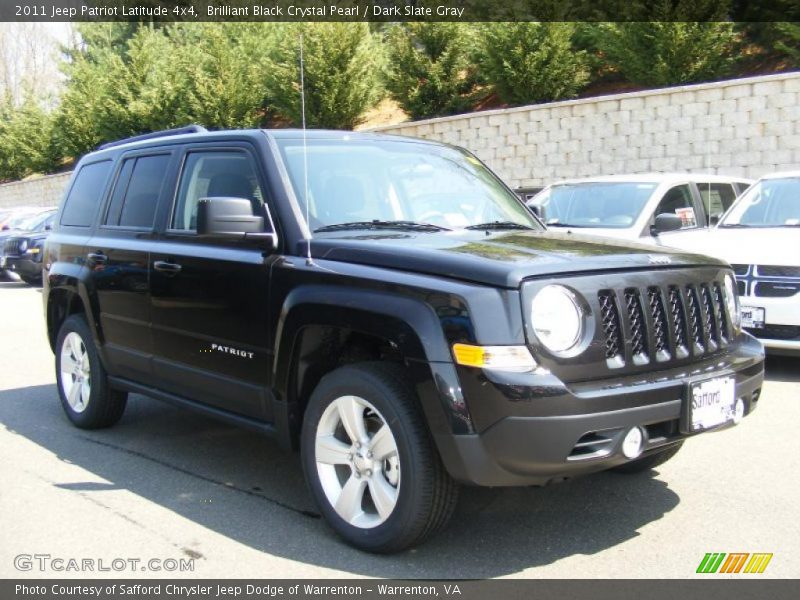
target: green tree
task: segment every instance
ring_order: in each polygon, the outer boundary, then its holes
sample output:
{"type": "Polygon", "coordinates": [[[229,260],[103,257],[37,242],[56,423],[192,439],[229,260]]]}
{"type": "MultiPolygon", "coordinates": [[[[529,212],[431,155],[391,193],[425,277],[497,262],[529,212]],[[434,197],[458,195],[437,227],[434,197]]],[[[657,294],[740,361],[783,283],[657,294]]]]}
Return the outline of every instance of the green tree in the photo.
{"type": "Polygon", "coordinates": [[[732,22],[726,21],[731,2],[725,0],[661,0],[652,7],[651,17],[658,20],[649,22],[600,23],[594,29],[596,47],[604,61],[631,82],[648,86],[660,86],[712,80],[723,77],[730,72],[736,60],[739,38],[732,22]]]}
{"type": "Polygon", "coordinates": [[[486,24],[482,27],[478,58],[482,76],[491,84],[503,102],[514,104],[560,100],[574,97],[589,79],[586,53],[575,48],[572,42],[576,24],[563,22],[498,22],[486,24]]]}
{"type": "Polygon", "coordinates": [[[267,81],[276,47],[275,23],[204,23],[180,27],[172,33],[173,44],[178,47],[180,78],[186,85],[181,93],[182,107],[187,119],[214,128],[254,127],[263,123],[267,93],[267,81]]]}
{"type": "Polygon", "coordinates": [[[187,122],[183,101],[187,75],[175,59],[175,48],[166,28],[160,29],[141,27],[123,45],[97,43],[74,55],[71,63],[64,68],[70,80],[62,97],[58,118],[60,144],[66,155],[78,156],[102,142],[142,133],[176,126],[187,122]]]}
{"type": "Polygon", "coordinates": [[[4,181],[20,179],[32,174],[52,171],[58,163],[58,157],[54,151],[51,142],[53,127],[53,121],[50,113],[45,110],[33,94],[27,93],[20,106],[15,106],[9,97],[0,104],[0,181],[4,181]]]}
{"type": "Polygon", "coordinates": [[[306,122],[310,127],[351,129],[361,122],[364,112],[374,106],[384,94],[380,81],[380,73],[383,66],[382,48],[366,23],[311,23],[307,24],[288,24],[276,29],[275,61],[267,75],[268,95],[266,101],[269,107],[297,126],[302,122],[300,90],[299,41],[302,33],[304,50],[306,122]]]}
{"type": "Polygon", "coordinates": [[[471,54],[475,42],[474,27],[458,23],[414,22],[390,27],[386,37],[388,53],[387,80],[386,86],[392,97],[414,119],[454,114],[468,109],[474,100],[477,80],[475,67],[471,54]]]}

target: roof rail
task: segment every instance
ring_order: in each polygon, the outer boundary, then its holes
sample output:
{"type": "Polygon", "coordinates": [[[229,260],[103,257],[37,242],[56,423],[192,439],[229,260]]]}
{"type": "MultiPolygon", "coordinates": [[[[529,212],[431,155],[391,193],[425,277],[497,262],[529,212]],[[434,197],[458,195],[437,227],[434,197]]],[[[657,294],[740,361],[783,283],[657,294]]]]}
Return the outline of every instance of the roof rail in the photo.
{"type": "Polygon", "coordinates": [[[124,144],[162,137],[166,137],[186,134],[207,132],[206,128],[200,125],[193,124],[188,126],[166,130],[158,131],[131,137],[111,142],[105,143],[99,146],[97,150],[103,150],[119,146],[124,144]]]}

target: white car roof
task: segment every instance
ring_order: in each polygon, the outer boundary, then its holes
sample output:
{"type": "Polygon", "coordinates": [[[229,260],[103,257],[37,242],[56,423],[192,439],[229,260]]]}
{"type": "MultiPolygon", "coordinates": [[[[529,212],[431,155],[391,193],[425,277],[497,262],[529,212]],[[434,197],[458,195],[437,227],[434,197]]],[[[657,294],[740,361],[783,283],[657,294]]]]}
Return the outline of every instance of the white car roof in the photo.
{"type": "Polygon", "coordinates": [[[772,173],[765,175],[761,177],[762,180],[771,179],[794,178],[800,178],[800,171],[788,171],[784,172],[780,172],[772,173]]]}
{"type": "Polygon", "coordinates": [[[646,173],[644,174],[626,174],[568,179],[552,183],[551,185],[558,185],[595,182],[602,183],[626,182],[643,183],[655,183],[660,184],[680,181],[722,183],[736,182],[753,183],[754,180],[742,177],[696,173],[646,173]]]}

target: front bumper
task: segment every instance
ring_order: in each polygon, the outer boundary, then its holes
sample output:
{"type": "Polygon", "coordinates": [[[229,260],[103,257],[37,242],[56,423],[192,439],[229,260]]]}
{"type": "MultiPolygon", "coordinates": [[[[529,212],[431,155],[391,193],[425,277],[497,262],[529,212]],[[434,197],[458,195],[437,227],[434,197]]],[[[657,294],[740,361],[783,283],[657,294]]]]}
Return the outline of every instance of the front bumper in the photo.
{"type": "Polygon", "coordinates": [[[800,355],[800,294],[785,298],[745,296],[741,298],[742,307],[760,308],[764,310],[765,318],[765,328],[749,329],[747,331],[759,339],[770,353],[781,354],[800,355]]]}
{"type": "MultiPolygon", "coordinates": [[[[550,375],[533,374],[515,375],[459,367],[459,378],[479,432],[467,435],[437,435],[437,444],[450,474],[460,482],[484,486],[542,485],[575,476],[607,469],[628,462],[621,452],[622,437],[633,426],[642,426],[646,433],[645,456],[700,434],[685,432],[684,418],[689,384],[714,377],[733,376],[735,380],[735,396],[743,400],[747,416],[756,408],[763,381],[763,346],[746,333],[729,352],[678,368],[625,378],[566,386],[550,375]]],[[[727,423],[713,430],[730,427],[727,423]]]]}
{"type": "Polygon", "coordinates": [[[3,256],[0,262],[0,269],[13,272],[25,277],[34,278],[40,276],[42,272],[42,263],[36,261],[32,258],[24,256],[3,256]]]}

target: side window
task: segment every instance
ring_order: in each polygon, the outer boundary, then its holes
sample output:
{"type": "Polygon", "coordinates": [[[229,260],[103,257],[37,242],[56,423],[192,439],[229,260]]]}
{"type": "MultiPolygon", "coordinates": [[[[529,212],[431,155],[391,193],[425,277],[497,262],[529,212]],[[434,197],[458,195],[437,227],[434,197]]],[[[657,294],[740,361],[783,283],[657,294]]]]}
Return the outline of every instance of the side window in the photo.
{"type": "Polygon", "coordinates": [[[698,188],[702,201],[702,203],[709,216],[719,216],[730,207],[736,197],[736,193],[732,184],[718,183],[697,183],[698,188]]]}
{"type": "Polygon", "coordinates": [[[73,185],[66,199],[61,218],[61,225],[71,226],[90,227],[101,201],[101,196],[105,188],[105,184],[111,168],[112,162],[109,160],[85,165],[78,171],[73,185]]]}
{"type": "Polygon", "coordinates": [[[655,214],[670,213],[675,214],[681,218],[683,224],[682,228],[689,228],[697,226],[697,220],[692,199],[691,189],[688,184],[683,184],[674,187],[667,191],[657,207],[655,214]]]}
{"type": "Polygon", "coordinates": [[[126,159],[123,164],[114,189],[105,221],[106,225],[136,228],[152,228],[158,200],[170,160],[170,155],[165,155],[142,156],[126,159]]]}
{"type": "Polygon", "coordinates": [[[264,199],[262,190],[257,177],[252,158],[243,151],[200,151],[188,153],[184,163],[171,222],[171,229],[190,231],[196,230],[197,205],[200,199],[210,197],[231,197],[247,199],[253,204],[254,214],[261,214],[264,199]]]}

